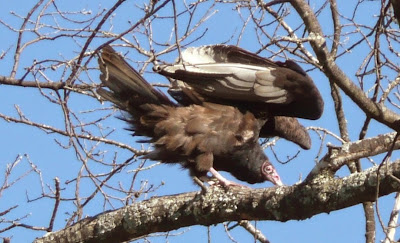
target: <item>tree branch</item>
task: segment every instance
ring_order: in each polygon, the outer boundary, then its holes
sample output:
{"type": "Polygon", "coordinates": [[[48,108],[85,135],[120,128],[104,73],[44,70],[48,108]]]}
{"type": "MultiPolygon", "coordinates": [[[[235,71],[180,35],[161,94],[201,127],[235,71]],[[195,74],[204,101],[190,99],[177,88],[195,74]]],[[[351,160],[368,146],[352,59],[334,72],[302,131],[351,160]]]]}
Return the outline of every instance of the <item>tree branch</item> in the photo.
{"type": "Polygon", "coordinates": [[[325,38],[318,20],[309,5],[303,0],[292,0],[291,3],[303,20],[311,38],[310,43],[323,69],[323,71],[328,78],[335,83],[369,116],[397,131],[399,130],[400,115],[390,110],[381,103],[376,103],[369,99],[361,89],[357,87],[337,65],[334,61],[334,57],[330,53],[327,47],[325,38]]]}
{"type": "Polygon", "coordinates": [[[305,180],[313,180],[317,176],[328,173],[332,175],[339,169],[348,162],[363,158],[380,154],[386,152],[390,151],[392,149],[398,149],[400,146],[400,141],[397,140],[395,144],[392,144],[396,136],[396,133],[390,133],[386,134],[379,135],[375,137],[344,144],[342,147],[331,147],[329,153],[323,157],[321,161],[317,164],[309,174],[305,180]]]}
{"type": "Polygon", "coordinates": [[[400,190],[400,184],[394,177],[400,178],[400,160],[387,166],[376,166],[361,173],[352,174],[344,178],[328,178],[322,184],[320,180],[291,186],[260,189],[230,188],[228,192],[222,188],[215,186],[210,187],[206,192],[194,192],[162,197],[155,197],[123,208],[118,210],[104,213],[91,218],[87,218],[68,228],[49,234],[35,241],[36,243],[55,242],[65,241],[70,242],[111,242],[120,242],[156,232],[164,232],[192,225],[210,225],[227,221],[239,221],[243,219],[252,220],[274,220],[284,222],[290,220],[303,220],[321,213],[326,213],[345,208],[369,201],[375,201],[379,197],[400,190]]]}
{"type": "Polygon", "coordinates": [[[47,82],[29,81],[21,80],[3,76],[0,75],[0,84],[18,86],[27,87],[51,89],[56,91],[57,90],[63,89],[72,90],[93,90],[97,88],[95,85],[78,84],[68,85],[64,82],[47,82]]]}

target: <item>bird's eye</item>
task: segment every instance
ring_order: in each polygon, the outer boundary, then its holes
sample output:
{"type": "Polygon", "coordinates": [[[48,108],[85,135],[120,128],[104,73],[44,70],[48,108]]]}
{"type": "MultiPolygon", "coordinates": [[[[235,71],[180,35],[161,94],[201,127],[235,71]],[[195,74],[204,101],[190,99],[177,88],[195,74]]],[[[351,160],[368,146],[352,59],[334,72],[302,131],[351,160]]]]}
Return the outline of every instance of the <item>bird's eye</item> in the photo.
{"type": "Polygon", "coordinates": [[[273,171],[273,170],[272,166],[268,165],[266,166],[264,166],[264,171],[269,174],[273,171]]]}

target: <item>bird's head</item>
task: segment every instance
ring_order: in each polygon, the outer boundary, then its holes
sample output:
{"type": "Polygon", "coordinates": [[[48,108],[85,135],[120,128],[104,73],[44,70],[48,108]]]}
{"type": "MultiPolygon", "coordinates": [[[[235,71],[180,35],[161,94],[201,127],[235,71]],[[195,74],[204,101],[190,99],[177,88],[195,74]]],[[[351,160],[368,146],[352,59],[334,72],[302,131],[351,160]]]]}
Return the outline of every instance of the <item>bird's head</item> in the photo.
{"type": "Polygon", "coordinates": [[[228,155],[223,157],[214,157],[214,162],[213,167],[217,170],[221,170],[226,171],[230,173],[238,179],[242,181],[245,181],[250,184],[261,183],[269,181],[275,185],[281,186],[283,184],[277,172],[265,154],[261,146],[256,141],[253,145],[246,148],[239,149],[228,155]]]}
{"type": "Polygon", "coordinates": [[[272,164],[267,160],[265,161],[264,161],[261,167],[261,173],[265,179],[271,182],[275,185],[280,186],[284,185],[283,184],[276,170],[272,164]]]}

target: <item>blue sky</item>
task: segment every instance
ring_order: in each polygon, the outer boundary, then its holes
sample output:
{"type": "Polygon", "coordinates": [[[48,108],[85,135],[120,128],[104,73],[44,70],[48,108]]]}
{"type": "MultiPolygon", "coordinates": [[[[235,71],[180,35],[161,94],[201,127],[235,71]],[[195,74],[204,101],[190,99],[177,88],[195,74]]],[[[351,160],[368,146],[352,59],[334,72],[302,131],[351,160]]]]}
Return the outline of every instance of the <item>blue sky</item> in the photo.
{"type": "MultiPolygon", "coordinates": [[[[23,157],[11,175],[10,181],[19,177],[31,168],[28,159],[34,163],[40,171],[46,191],[54,185],[53,178],[60,178],[63,198],[73,198],[75,188],[66,182],[74,178],[82,166],[73,149],[62,149],[58,143],[68,146],[68,139],[55,134],[48,134],[39,129],[22,124],[8,123],[0,119],[0,180],[3,181],[6,165],[13,162],[19,154],[23,157]]],[[[364,219],[362,207],[360,205],[327,214],[321,214],[303,221],[275,222],[258,222],[257,226],[271,242],[364,242],[364,219]]],[[[26,198],[33,199],[41,196],[39,174],[29,173],[0,196],[0,212],[12,205],[19,204],[17,208],[7,215],[7,219],[19,218],[29,214],[22,222],[32,225],[40,225],[47,226],[54,204],[54,200],[44,199],[28,203],[26,198]]],[[[51,103],[35,89],[0,85],[0,113],[9,116],[18,117],[14,105],[18,105],[27,117],[36,122],[51,125],[60,129],[64,129],[64,121],[60,107],[51,103]]],[[[139,201],[153,196],[168,195],[197,190],[187,172],[176,166],[161,165],[139,174],[139,181],[146,181],[157,186],[165,182],[155,193],[140,196],[139,201]]],[[[233,32],[236,38],[240,32],[241,22],[232,9],[233,5],[218,5],[215,9],[219,10],[197,32],[207,31],[204,37],[192,45],[215,44],[225,42],[236,45],[236,41],[230,41],[233,32]]],[[[67,59],[77,55],[77,45],[84,43],[85,39],[62,38],[55,41],[47,41],[29,46],[21,57],[21,64],[17,74],[17,79],[25,73],[24,68],[36,60],[56,58],[67,59]]],[[[310,131],[314,147],[308,151],[301,151],[296,159],[287,164],[278,164],[270,149],[266,149],[267,154],[275,165],[284,183],[290,185],[305,177],[314,166],[319,147],[319,139],[317,133],[310,131]]],[[[301,120],[303,125],[321,127],[338,134],[328,80],[320,71],[314,70],[308,73],[313,79],[323,95],[325,103],[325,112],[321,119],[314,121],[301,120]]],[[[113,20],[115,34],[124,31],[131,22],[135,23],[142,15],[136,8],[135,4],[143,5],[139,2],[127,1],[116,13],[113,20]]],[[[207,242],[207,227],[195,227],[180,229],[170,234],[185,232],[180,236],[159,237],[150,238],[151,242],[207,242]]],[[[0,52],[11,50],[0,62],[0,75],[8,76],[11,68],[17,35],[0,24],[0,33],[4,33],[0,45],[0,52]]],[[[36,1],[5,1],[0,11],[0,19],[18,29],[22,20],[11,15],[10,10],[24,16],[36,1]]],[[[77,94],[70,97],[69,104],[71,109],[81,115],[83,121],[91,121],[100,115],[96,112],[84,114],[78,112],[103,107],[110,107],[109,103],[101,104],[93,99],[77,94]]],[[[150,147],[146,144],[135,144],[124,123],[117,119],[111,118],[102,123],[103,127],[116,128],[111,138],[133,146],[138,149],[150,147]]],[[[344,96],[345,111],[348,116],[350,137],[356,141],[362,123],[365,118],[362,112],[344,96]]],[[[86,0],[72,3],[60,1],[56,5],[61,9],[71,11],[85,9],[94,12],[109,8],[113,3],[109,1],[90,1],[86,0]]],[[[360,59],[364,57],[363,48],[355,48],[351,54],[338,60],[338,64],[355,81],[354,73],[360,59]]],[[[2,237],[12,237],[12,242],[28,242],[46,232],[16,228],[0,235],[2,237]]],[[[297,153],[299,147],[280,139],[274,149],[282,160],[297,153]]],[[[117,161],[122,162],[131,156],[131,152],[109,145],[99,145],[98,150],[107,150],[106,158],[110,159],[118,152],[117,161]]],[[[172,23],[158,24],[153,25],[154,38],[159,41],[167,42],[170,37],[172,23]]],[[[247,27],[239,46],[254,52],[259,48],[254,38],[254,29],[247,27]]],[[[74,209],[72,202],[64,202],[60,207],[56,222],[55,229],[63,228],[65,220],[74,209]]],[[[385,224],[393,204],[394,194],[379,199],[380,214],[385,224]]],[[[212,242],[225,242],[229,241],[221,225],[210,226],[212,242]]],[[[85,209],[84,214],[89,217],[103,211],[103,200],[99,194],[98,200],[85,209]]],[[[365,16],[358,20],[367,23],[375,20],[373,16],[378,12],[376,3],[371,2],[364,10],[365,16]]],[[[238,227],[231,232],[232,236],[240,242],[250,242],[252,236],[238,227]]],[[[114,180],[116,185],[120,180],[124,186],[128,186],[133,173],[125,171],[114,180]]],[[[374,128],[369,131],[368,136],[389,132],[387,128],[374,122],[374,128]]],[[[83,197],[89,195],[93,189],[93,183],[84,183],[81,189],[83,197]]],[[[108,172],[108,168],[89,161],[88,165],[96,172],[108,172]]],[[[329,12],[325,9],[320,18],[322,25],[330,27],[329,12]]],[[[165,78],[146,73],[145,77],[152,82],[166,82],[165,78]]],[[[329,135],[324,142],[322,155],[326,153],[326,143],[341,144],[329,135]]],[[[132,50],[129,56],[131,60],[146,60],[132,50]]],[[[172,13],[172,5],[168,4],[159,14],[164,15],[172,13]]],[[[48,74],[51,79],[58,80],[61,76],[59,70],[48,74]]],[[[90,45],[92,49],[105,42],[105,39],[98,39],[90,45]]],[[[175,53],[161,57],[167,61],[172,61],[177,57],[175,53]]],[[[383,239],[383,232],[377,223],[377,240],[383,239]]],[[[97,83],[98,71],[90,71],[90,77],[97,83]]],[[[339,9],[346,12],[345,1],[338,1],[339,9]]],[[[289,23],[296,25],[299,20],[295,16],[288,19],[289,23]]],[[[145,45],[146,38],[138,34],[134,36],[145,45]]],[[[23,36],[25,42],[35,37],[31,33],[23,36]]],[[[344,176],[348,174],[347,169],[341,169],[337,175],[344,176]]],[[[360,36],[353,34],[347,42],[351,43],[360,36]]],[[[272,184],[264,183],[253,187],[270,187],[272,184]]],[[[112,206],[116,208],[123,207],[120,203],[114,202],[112,206]]],[[[370,163],[364,161],[363,166],[370,167],[370,163]]],[[[89,66],[97,66],[94,60],[89,66]]],[[[32,76],[28,76],[26,80],[33,80],[32,76]]],[[[46,21],[52,22],[50,15],[46,21]]],[[[90,82],[84,75],[83,80],[90,82]]],[[[135,169],[135,163],[129,169],[135,169]]],[[[306,69],[311,66],[301,65],[306,69]]],[[[202,15],[197,13],[195,19],[202,15]]],[[[127,48],[118,50],[126,52],[127,48]]],[[[108,210],[113,208],[107,204],[108,210]]],[[[138,190],[140,183],[135,185],[138,190]]],[[[129,33],[126,37],[132,39],[129,33]]],[[[188,40],[194,40],[197,35],[188,40]]],[[[50,95],[50,91],[45,92],[50,95]]]]}

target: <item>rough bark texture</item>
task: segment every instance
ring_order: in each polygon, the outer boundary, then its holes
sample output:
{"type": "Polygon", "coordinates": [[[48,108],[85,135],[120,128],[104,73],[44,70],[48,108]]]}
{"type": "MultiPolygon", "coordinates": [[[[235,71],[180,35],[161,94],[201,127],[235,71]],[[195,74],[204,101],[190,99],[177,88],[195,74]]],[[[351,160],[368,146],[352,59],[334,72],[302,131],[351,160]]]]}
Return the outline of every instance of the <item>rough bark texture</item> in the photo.
{"type": "Polygon", "coordinates": [[[159,197],[140,202],[112,212],[106,212],[97,216],[86,219],[58,232],[50,233],[44,237],[36,240],[35,243],[56,242],[118,242],[157,232],[162,232],[192,225],[209,225],[226,221],[238,221],[243,219],[254,220],[274,220],[284,222],[290,220],[303,220],[321,213],[326,213],[359,204],[363,202],[374,201],[379,197],[400,190],[400,182],[393,177],[400,177],[400,162],[396,162],[389,165],[376,166],[361,173],[356,173],[344,178],[334,179],[330,177],[318,177],[311,181],[292,186],[261,189],[253,189],[231,188],[227,191],[217,186],[211,187],[205,192],[194,192],[170,196],[159,197]]]}
{"type": "Polygon", "coordinates": [[[370,156],[376,155],[387,152],[391,149],[399,149],[400,143],[397,139],[396,144],[392,144],[396,134],[394,133],[389,133],[387,134],[382,134],[375,137],[347,143],[340,147],[331,147],[329,152],[313,169],[309,174],[306,179],[306,181],[311,180],[316,176],[327,173],[333,175],[339,169],[344,165],[354,160],[364,158],[370,156]]]}

